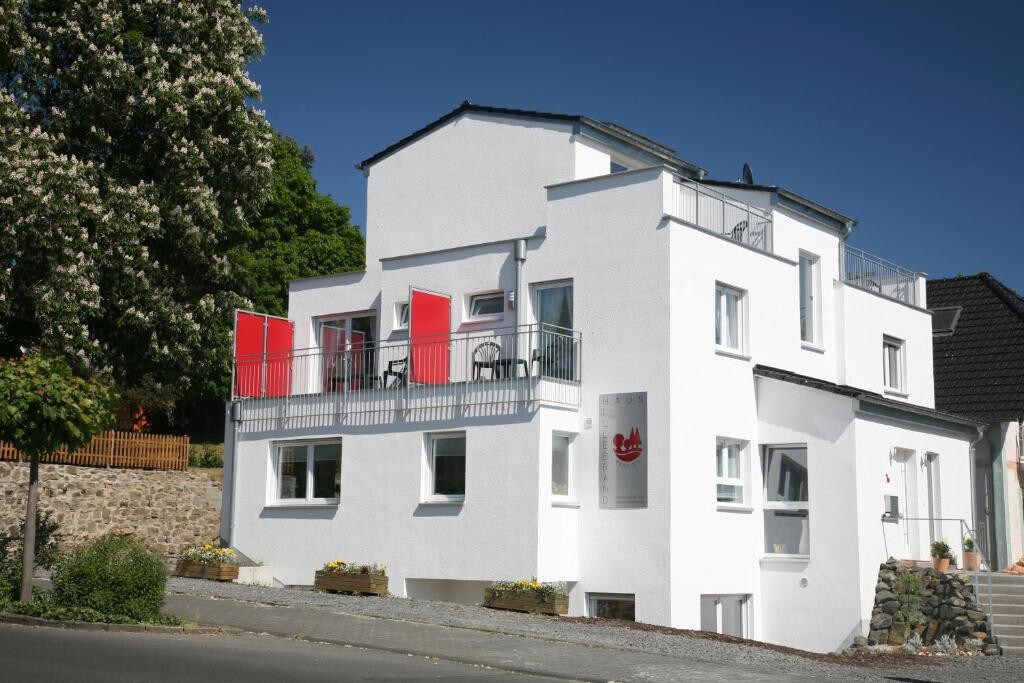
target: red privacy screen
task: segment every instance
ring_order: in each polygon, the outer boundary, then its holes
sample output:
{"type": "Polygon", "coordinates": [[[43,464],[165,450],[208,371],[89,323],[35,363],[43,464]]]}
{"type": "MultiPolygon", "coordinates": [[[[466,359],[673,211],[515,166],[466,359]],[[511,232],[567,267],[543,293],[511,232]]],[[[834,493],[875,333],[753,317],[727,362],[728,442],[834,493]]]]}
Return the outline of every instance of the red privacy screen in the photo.
{"type": "Polygon", "coordinates": [[[450,356],[449,344],[451,299],[447,296],[413,288],[410,292],[410,381],[425,384],[442,384],[449,382],[450,356]]]}
{"type": "Polygon", "coordinates": [[[292,367],[292,345],[294,325],[291,321],[256,313],[237,311],[235,329],[235,376],[234,395],[240,397],[287,396],[291,385],[292,367]]]}

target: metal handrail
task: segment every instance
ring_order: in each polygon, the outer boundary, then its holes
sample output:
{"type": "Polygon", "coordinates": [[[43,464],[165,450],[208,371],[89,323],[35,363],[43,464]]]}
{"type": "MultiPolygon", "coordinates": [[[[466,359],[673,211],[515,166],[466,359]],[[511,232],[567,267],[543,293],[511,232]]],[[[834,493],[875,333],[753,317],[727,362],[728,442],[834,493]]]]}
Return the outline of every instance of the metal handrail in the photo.
{"type": "Polygon", "coordinates": [[[844,242],[840,244],[839,261],[839,269],[844,282],[878,294],[913,306],[917,306],[916,287],[917,274],[896,264],[857,248],[850,246],[844,242]]]}
{"type": "Polygon", "coordinates": [[[677,178],[673,214],[677,218],[694,226],[728,238],[765,252],[773,253],[773,218],[772,213],[746,203],[693,180],[677,178]]]}

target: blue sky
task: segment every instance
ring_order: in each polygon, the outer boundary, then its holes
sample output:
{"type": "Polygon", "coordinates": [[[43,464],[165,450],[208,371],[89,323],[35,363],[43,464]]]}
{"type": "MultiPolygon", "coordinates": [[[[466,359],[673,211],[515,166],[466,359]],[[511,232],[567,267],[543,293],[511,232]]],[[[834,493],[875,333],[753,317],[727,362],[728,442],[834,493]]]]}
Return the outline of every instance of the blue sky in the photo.
{"type": "Polygon", "coordinates": [[[365,224],[365,179],[352,165],[468,100],[476,103],[585,115],[622,124],[673,148],[716,178],[736,180],[745,161],[751,164],[756,182],[781,185],[859,220],[850,243],[934,277],[987,271],[1024,293],[1024,55],[1024,3],[1000,2],[663,2],[442,2],[332,2],[263,0],[271,21],[263,28],[267,53],[252,69],[271,125],[314,149],[320,189],[352,208],[354,222],[365,224]]]}

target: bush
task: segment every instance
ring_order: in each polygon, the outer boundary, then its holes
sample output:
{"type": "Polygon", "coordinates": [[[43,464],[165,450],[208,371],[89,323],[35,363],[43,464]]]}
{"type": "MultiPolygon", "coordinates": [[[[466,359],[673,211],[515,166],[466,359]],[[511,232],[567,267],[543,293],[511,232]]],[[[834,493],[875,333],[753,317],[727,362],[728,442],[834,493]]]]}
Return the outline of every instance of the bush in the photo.
{"type": "Polygon", "coordinates": [[[190,444],[189,451],[189,466],[193,467],[208,468],[220,468],[224,466],[223,457],[223,445],[209,444],[190,444]]]}
{"type": "MultiPolygon", "coordinates": [[[[4,605],[4,611],[47,619],[66,621],[77,621],[119,624],[138,623],[136,619],[124,615],[106,614],[87,607],[68,607],[56,604],[50,592],[39,592],[28,602],[11,602],[4,605]]],[[[185,622],[179,618],[173,615],[160,614],[148,622],[163,625],[181,625],[185,622]]]]}
{"type": "Polygon", "coordinates": [[[156,618],[163,604],[166,579],[166,565],[164,559],[135,538],[121,535],[106,535],[87,544],[63,557],[58,563],[53,575],[53,601],[55,605],[68,608],[88,608],[107,615],[118,615],[141,621],[150,621],[156,618]]]}
{"type": "Polygon", "coordinates": [[[959,649],[956,640],[952,635],[947,634],[936,639],[932,647],[937,652],[949,655],[955,655],[959,653],[959,649]]]}
{"type": "MultiPolygon", "coordinates": [[[[24,534],[25,527],[22,521],[19,535],[15,536],[5,531],[0,533],[0,603],[18,599],[20,590],[22,563],[22,554],[21,539],[24,534]]],[[[50,512],[42,513],[37,512],[36,523],[35,554],[34,553],[35,566],[50,569],[59,557],[59,544],[57,538],[58,523],[53,520],[50,512]]]]}
{"type": "Polygon", "coordinates": [[[917,654],[921,651],[923,644],[922,638],[919,634],[915,633],[902,645],[902,651],[907,654],[917,654]]]}

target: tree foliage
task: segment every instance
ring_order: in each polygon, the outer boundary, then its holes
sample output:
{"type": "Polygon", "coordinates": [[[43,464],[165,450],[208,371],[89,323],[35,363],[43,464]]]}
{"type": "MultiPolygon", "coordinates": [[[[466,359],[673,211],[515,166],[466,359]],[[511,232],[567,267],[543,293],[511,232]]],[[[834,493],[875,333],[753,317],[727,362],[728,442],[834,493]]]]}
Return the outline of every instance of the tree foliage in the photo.
{"type": "Polygon", "coordinates": [[[17,359],[0,360],[0,441],[7,441],[28,457],[34,458],[58,451],[62,446],[72,450],[84,445],[111,423],[115,395],[112,389],[102,382],[75,376],[66,362],[61,359],[37,355],[29,355],[17,359]]]}
{"type": "Polygon", "coordinates": [[[263,114],[247,105],[260,91],[245,71],[248,63],[262,53],[262,38],[251,22],[265,20],[262,10],[244,10],[229,0],[172,3],[155,0],[0,0],[0,134],[6,149],[0,157],[0,355],[17,355],[21,348],[44,348],[70,359],[76,366],[109,372],[123,389],[168,401],[186,393],[200,393],[222,389],[229,344],[231,308],[247,303],[235,293],[238,278],[231,270],[228,251],[252,238],[248,219],[257,212],[270,182],[272,136],[263,114]]]}
{"type": "Polygon", "coordinates": [[[306,147],[301,147],[291,138],[275,135],[273,143],[273,170],[271,188],[266,203],[252,221],[248,240],[230,253],[230,260],[239,280],[239,292],[252,301],[256,310],[277,315],[284,315],[287,307],[287,282],[298,278],[334,273],[361,268],[364,264],[364,240],[358,228],[350,223],[349,208],[338,205],[330,196],[318,193],[316,181],[312,175],[313,153],[306,147]]]}

